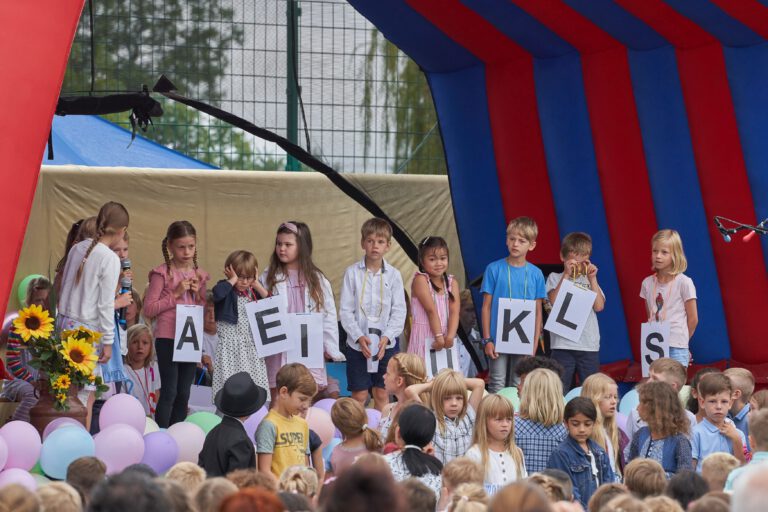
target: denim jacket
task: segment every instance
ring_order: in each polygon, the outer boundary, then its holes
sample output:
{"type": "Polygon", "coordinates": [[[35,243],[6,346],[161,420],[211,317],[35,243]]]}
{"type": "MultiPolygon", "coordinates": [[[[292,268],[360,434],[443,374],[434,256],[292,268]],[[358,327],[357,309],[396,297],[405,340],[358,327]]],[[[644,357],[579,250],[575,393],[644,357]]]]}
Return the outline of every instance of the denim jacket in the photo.
{"type": "Polygon", "coordinates": [[[598,472],[596,481],[593,475],[590,458],[573,438],[568,436],[550,456],[547,467],[561,470],[567,473],[572,481],[574,489],[574,498],[578,500],[586,510],[589,499],[600,485],[614,482],[614,475],[606,452],[592,440],[588,440],[589,449],[594,456],[598,472]]]}

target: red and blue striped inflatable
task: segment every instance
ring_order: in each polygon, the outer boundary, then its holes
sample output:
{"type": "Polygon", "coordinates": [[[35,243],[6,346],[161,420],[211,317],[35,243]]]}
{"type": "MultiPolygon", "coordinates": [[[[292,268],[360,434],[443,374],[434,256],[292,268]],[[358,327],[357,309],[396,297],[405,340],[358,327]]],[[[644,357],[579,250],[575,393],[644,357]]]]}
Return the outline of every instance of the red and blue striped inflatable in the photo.
{"type": "Polygon", "coordinates": [[[467,274],[474,280],[490,261],[505,256],[504,233],[507,220],[523,214],[536,218],[540,231],[537,249],[529,255],[534,263],[559,263],[559,240],[566,232],[587,230],[594,239],[594,258],[609,303],[599,317],[602,335],[601,360],[607,363],[639,358],[639,329],[646,313],[638,296],[641,280],[650,273],[650,238],[658,228],[676,228],[683,238],[691,275],[697,287],[700,322],[691,346],[696,362],[707,363],[726,359],[752,365],[768,362],[768,343],[759,342],[764,332],[763,315],[768,315],[767,240],[726,244],[710,221],[717,214],[751,224],[768,215],[768,0],[350,0],[351,4],[424,69],[434,100],[445,147],[454,208],[467,274]]]}

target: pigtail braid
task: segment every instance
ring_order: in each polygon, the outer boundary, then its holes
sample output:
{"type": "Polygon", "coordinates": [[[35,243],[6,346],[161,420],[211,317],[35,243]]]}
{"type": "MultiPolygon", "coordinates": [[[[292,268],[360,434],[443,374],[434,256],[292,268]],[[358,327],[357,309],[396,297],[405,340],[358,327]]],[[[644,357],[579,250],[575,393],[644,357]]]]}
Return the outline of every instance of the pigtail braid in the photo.
{"type": "Polygon", "coordinates": [[[81,279],[85,263],[93,250],[98,243],[100,239],[104,236],[104,229],[101,225],[97,231],[97,232],[85,254],[76,274],[76,278],[75,283],[78,285],[81,279]]]}
{"type": "Polygon", "coordinates": [[[376,453],[380,453],[383,449],[383,443],[379,433],[377,431],[366,425],[362,432],[364,444],[367,451],[376,453]]]}
{"type": "Polygon", "coordinates": [[[451,292],[450,287],[449,278],[447,272],[443,272],[443,282],[444,280],[446,294],[448,295],[449,302],[453,302],[455,300],[451,292]]]}
{"type": "Polygon", "coordinates": [[[162,241],[161,248],[164,259],[166,266],[167,276],[170,277],[171,275],[171,265],[170,256],[168,250],[168,237],[166,236],[162,241]]]}
{"type": "Polygon", "coordinates": [[[199,267],[198,264],[198,255],[197,246],[195,246],[195,251],[193,257],[193,261],[194,269],[197,271],[199,267]]]}

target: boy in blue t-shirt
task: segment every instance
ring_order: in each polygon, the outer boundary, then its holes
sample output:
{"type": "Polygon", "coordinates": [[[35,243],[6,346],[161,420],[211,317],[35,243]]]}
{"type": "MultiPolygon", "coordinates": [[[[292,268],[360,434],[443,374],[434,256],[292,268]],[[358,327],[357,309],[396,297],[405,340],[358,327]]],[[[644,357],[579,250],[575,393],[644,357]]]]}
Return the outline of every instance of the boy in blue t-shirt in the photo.
{"type": "Polygon", "coordinates": [[[535,331],[531,349],[533,355],[542,327],[542,301],[546,297],[544,277],[540,269],[526,261],[527,253],[535,248],[538,229],[534,220],[529,217],[519,217],[512,220],[507,227],[506,244],[509,251],[509,257],[490,263],[487,267],[484,274],[481,290],[483,294],[482,319],[483,343],[485,353],[490,359],[489,392],[495,392],[516,382],[514,367],[522,355],[497,354],[495,344],[499,298],[536,300],[535,331]]]}

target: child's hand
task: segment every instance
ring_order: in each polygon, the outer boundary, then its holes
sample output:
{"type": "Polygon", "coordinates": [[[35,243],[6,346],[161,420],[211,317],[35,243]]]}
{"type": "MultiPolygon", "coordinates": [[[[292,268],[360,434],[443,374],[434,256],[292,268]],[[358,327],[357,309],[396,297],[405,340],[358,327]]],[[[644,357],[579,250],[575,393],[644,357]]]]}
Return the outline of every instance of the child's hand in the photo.
{"type": "Polygon", "coordinates": [[[436,350],[440,350],[444,348],[445,346],[445,338],[442,336],[436,336],[434,341],[431,347],[431,349],[436,350]]]}
{"type": "Polygon", "coordinates": [[[112,345],[103,345],[102,348],[102,354],[98,361],[101,364],[105,364],[110,360],[112,353],[112,345]]]}
{"type": "Polygon", "coordinates": [[[592,281],[596,279],[596,277],[598,270],[597,266],[592,263],[591,261],[587,261],[587,276],[590,281],[592,281]]]}
{"type": "Polygon", "coordinates": [[[225,266],[224,272],[225,276],[230,283],[234,286],[237,282],[238,278],[237,274],[231,264],[230,266],[226,267],[225,266]]]}
{"type": "Polygon", "coordinates": [[[127,292],[117,296],[115,299],[115,309],[120,309],[128,306],[133,303],[132,293],[127,292]]]}
{"type": "Polygon", "coordinates": [[[568,259],[564,264],[564,271],[563,278],[570,278],[575,272],[577,268],[578,264],[577,259],[568,259]]]}
{"type": "Polygon", "coordinates": [[[200,284],[199,278],[196,276],[189,280],[190,291],[195,294],[198,294],[200,289],[199,288],[199,282],[200,284]]]}
{"type": "Polygon", "coordinates": [[[213,373],[213,369],[211,357],[208,355],[203,355],[201,359],[201,361],[202,365],[206,367],[209,373],[211,374],[213,373]]]}
{"type": "Polygon", "coordinates": [[[333,361],[336,362],[344,362],[347,360],[345,355],[343,353],[339,352],[338,353],[330,356],[333,361]]]}
{"type": "Polygon", "coordinates": [[[734,423],[730,422],[726,422],[721,426],[719,428],[720,432],[730,440],[734,442],[740,442],[740,437],[737,429],[734,423]]]}
{"type": "Polygon", "coordinates": [[[179,298],[183,295],[190,290],[190,280],[184,279],[179,282],[174,291],[175,297],[179,298]]]}
{"type": "Polygon", "coordinates": [[[388,338],[384,337],[381,337],[379,343],[379,348],[377,356],[377,360],[381,361],[384,356],[387,346],[389,342],[388,338]]]}
{"type": "Polygon", "coordinates": [[[454,346],[455,342],[455,332],[452,336],[450,333],[444,338],[444,348],[451,348],[454,346]]]}
{"type": "Polygon", "coordinates": [[[361,349],[361,352],[366,359],[371,359],[371,353],[370,349],[371,341],[367,336],[361,336],[357,341],[361,349]]]}
{"type": "Polygon", "coordinates": [[[495,344],[492,342],[490,342],[485,345],[484,350],[485,355],[494,360],[498,358],[500,356],[496,353],[495,348],[495,344]]]}

